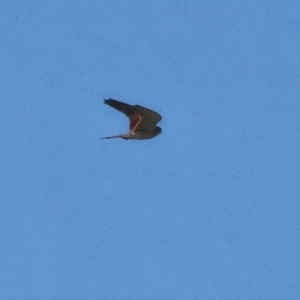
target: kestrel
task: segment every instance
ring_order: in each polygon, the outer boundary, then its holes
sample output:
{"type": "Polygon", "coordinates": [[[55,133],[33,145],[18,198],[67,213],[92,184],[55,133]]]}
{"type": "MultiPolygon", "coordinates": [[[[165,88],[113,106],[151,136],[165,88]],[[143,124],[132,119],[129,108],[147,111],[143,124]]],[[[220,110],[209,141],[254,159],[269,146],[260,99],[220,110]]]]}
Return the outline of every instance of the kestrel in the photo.
{"type": "Polygon", "coordinates": [[[114,136],[105,137],[101,139],[117,138],[130,139],[148,139],[152,138],[161,133],[161,128],[155,125],[162,119],[161,115],[147,108],[137,105],[131,105],[112,99],[105,99],[104,103],[118,110],[126,115],[129,119],[129,132],[127,133],[114,136]]]}

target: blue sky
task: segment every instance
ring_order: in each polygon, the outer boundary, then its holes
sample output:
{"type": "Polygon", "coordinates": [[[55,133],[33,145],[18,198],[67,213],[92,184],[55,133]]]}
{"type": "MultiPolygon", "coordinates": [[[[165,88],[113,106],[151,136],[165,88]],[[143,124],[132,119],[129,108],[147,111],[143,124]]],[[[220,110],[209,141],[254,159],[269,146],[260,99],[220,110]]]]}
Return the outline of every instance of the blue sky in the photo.
{"type": "Polygon", "coordinates": [[[300,299],[300,161],[299,157],[300,141],[300,6],[299,1],[67,1],[2,1],[0,5],[1,68],[0,77],[1,202],[0,215],[0,299],[206,299],[269,299],[300,299]],[[103,99],[109,97],[133,104],[146,106],[162,114],[162,134],[149,141],[99,140],[104,136],[125,133],[128,125],[125,116],[103,104],[103,99]]]}

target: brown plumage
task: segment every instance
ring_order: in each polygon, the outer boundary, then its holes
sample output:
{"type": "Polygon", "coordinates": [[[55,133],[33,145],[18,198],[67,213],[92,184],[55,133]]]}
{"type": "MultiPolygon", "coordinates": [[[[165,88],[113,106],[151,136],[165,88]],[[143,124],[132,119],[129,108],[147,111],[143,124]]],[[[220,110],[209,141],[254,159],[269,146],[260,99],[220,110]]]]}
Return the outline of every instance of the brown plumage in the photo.
{"type": "Polygon", "coordinates": [[[161,115],[154,111],[144,107],[137,105],[131,105],[112,99],[105,99],[104,103],[112,107],[125,114],[129,119],[129,132],[127,133],[114,136],[105,137],[101,139],[117,138],[130,139],[148,139],[152,138],[161,133],[161,128],[155,125],[162,119],[161,115]]]}

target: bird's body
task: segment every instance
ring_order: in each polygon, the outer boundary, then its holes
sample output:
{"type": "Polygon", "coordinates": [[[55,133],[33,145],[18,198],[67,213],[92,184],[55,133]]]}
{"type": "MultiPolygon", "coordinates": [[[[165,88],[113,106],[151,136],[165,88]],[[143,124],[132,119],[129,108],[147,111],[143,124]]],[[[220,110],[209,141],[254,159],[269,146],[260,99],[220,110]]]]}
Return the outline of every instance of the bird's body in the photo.
{"type": "Polygon", "coordinates": [[[157,113],[147,108],[137,105],[131,105],[112,99],[105,99],[104,103],[118,110],[123,113],[128,117],[130,122],[129,127],[129,132],[127,133],[114,136],[105,137],[101,139],[119,138],[128,139],[136,139],[140,140],[145,139],[150,139],[161,133],[161,128],[155,125],[163,118],[157,113]]]}

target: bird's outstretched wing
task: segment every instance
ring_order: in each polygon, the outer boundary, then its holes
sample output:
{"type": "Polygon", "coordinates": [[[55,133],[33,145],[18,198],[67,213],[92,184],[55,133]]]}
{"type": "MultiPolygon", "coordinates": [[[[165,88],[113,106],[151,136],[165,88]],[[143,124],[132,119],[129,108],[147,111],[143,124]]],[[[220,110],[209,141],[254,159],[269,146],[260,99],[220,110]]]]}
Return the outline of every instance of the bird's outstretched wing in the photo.
{"type": "Polygon", "coordinates": [[[130,124],[129,129],[132,133],[138,130],[152,130],[156,125],[162,118],[159,114],[154,111],[144,107],[137,105],[133,106],[113,99],[105,99],[104,102],[105,103],[123,113],[129,118],[130,124]]]}

